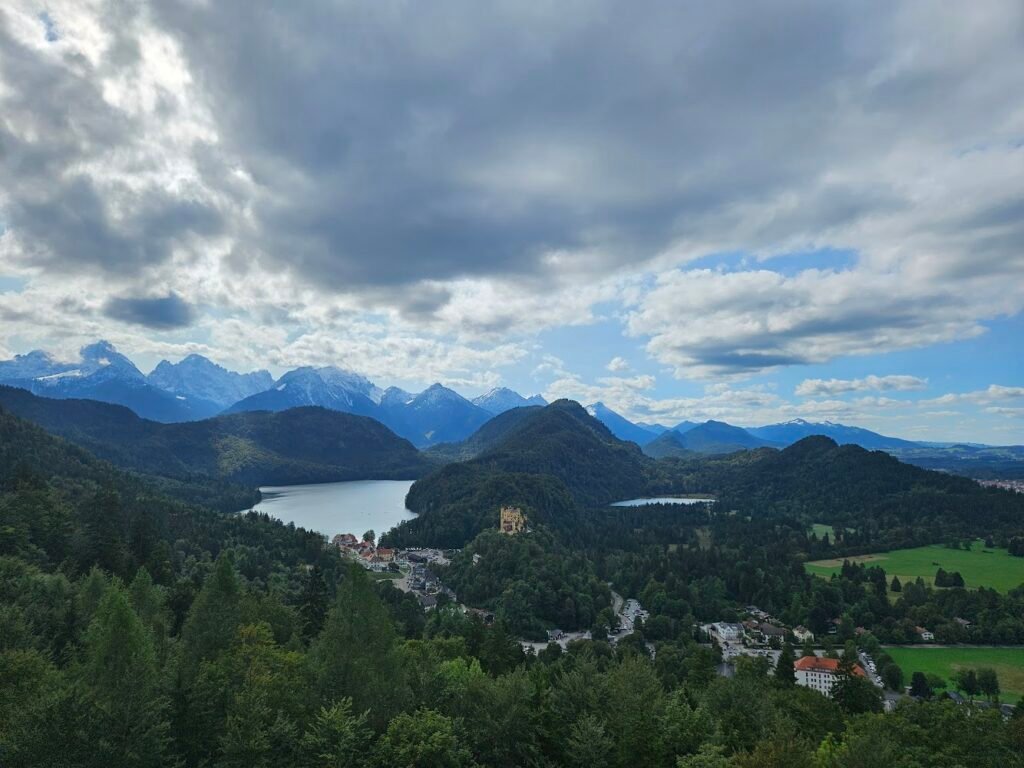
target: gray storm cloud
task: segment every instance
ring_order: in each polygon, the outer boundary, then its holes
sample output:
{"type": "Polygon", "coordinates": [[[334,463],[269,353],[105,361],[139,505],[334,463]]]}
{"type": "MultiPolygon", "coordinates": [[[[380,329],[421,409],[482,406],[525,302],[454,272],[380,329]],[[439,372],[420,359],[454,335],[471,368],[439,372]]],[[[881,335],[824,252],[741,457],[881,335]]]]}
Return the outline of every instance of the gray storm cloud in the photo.
{"type": "Polygon", "coordinates": [[[121,297],[111,298],[104,307],[103,312],[109,318],[158,330],[167,330],[185,327],[193,323],[197,314],[194,308],[180,297],[173,293],[166,296],[152,298],[130,297],[121,297]]]}

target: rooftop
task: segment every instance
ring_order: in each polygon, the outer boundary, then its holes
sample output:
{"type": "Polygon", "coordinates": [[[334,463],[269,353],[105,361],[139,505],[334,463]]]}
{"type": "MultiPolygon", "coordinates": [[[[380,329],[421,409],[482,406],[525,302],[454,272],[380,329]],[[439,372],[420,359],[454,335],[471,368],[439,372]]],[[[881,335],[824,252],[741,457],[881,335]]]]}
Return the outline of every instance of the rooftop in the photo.
{"type": "MultiPolygon", "coordinates": [[[[839,660],[825,657],[805,656],[798,659],[794,662],[794,669],[798,671],[817,672],[821,672],[833,674],[837,674],[839,665],[839,660]]],[[[858,665],[854,665],[854,674],[861,676],[865,676],[863,669],[858,665]]]]}

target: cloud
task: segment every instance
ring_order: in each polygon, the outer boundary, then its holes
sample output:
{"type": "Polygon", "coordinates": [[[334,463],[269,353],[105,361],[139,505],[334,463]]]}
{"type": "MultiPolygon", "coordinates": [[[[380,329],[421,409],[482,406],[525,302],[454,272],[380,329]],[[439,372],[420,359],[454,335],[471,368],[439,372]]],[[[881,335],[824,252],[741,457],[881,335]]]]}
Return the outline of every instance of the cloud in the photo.
{"type": "Polygon", "coordinates": [[[610,360],[606,367],[610,372],[621,372],[629,369],[629,365],[628,363],[623,357],[617,356],[610,360]]]}
{"type": "Polygon", "coordinates": [[[829,396],[851,392],[874,391],[908,391],[926,389],[928,380],[910,375],[892,375],[882,376],[870,375],[864,378],[847,380],[837,379],[806,379],[795,388],[795,395],[808,397],[829,396]]]}
{"type": "Polygon", "coordinates": [[[1001,416],[1005,416],[1013,418],[1024,418],[1024,407],[1004,407],[992,406],[985,409],[986,412],[1001,416]]]}
{"type": "Polygon", "coordinates": [[[922,402],[926,404],[940,405],[958,402],[967,402],[981,404],[989,404],[1024,398],[1024,387],[1007,386],[993,384],[983,390],[978,390],[961,393],[950,393],[922,402]]]}
{"type": "Polygon", "coordinates": [[[160,286],[188,305],[215,308],[218,317],[197,318],[191,339],[172,339],[173,323],[152,337],[130,327],[115,329],[130,352],[233,339],[232,356],[286,360],[346,353],[378,366],[363,344],[393,338],[388,363],[428,362],[416,370],[473,381],[490,380],[494,360],[524,359],[532,337],[551,328],[616,317],[639,346],[681,378],[735,378],[777,368],[975,337],[993,320],[1024,309],[1024,146],[1024,51],[1018,42],[1024,9],[1016,0],[935,8],[922,4],[861,3],[653,4],[643,13],[614,0],[554,5],[443,0],[435,4],[306,2],[253,14],[246,2],[50,0],[42,18],[38,1],[12,0],[0,12],[0,270],[32,276],[31,296],[0,299],[6,332],[21,339],[110,336],[105,309],[160,286]],[[736,269],[697,269],[692,262],[724,253],[748,255],[736,269]],[[852,254],[841,269],[822,266],[816,252],[838,247],[852,254]],[[802,270],[785,269],[778,256],[807,254],[802,270]]]}
{"type": "Polygon", "coordinates": [[[718,419],[740,424],[761,424],[772,420],[782,412],[783,403],[779,397],[762,386],[733,389],[726,386],[708,386],[701,397],[659,398],[649,394],[655,383],[653,377],[644,375],[633,377],[600,377],[591,385],[576,374],[561,369],[558,377],[546,387],[543,394],[549,401],[560,398],[570,398],[585,404],[601,402],[627,418],[639,421],[677,422],[684,419],[699,421],[718,419]]]}
{"type": "Polygon", "coordinates": [[[840,356],[874,354],[979,335],[985,331],[978,318],[1010,313],[1024,303],[1024,297],[1008,293],[1000,277],[976,277],[972,282],[927,280],[922,276],[863,267],[842,271],[807,269],[791,277],[767,270],[722,273],[712,270],[673,270],[660,275],[654,287],[639,299],[627,317],[627,329],[633,336],[647,337],[646,348],[653,357],[673,367],[678,377],[699,378],[749,374],[783,366],[826,362],[840,356]]]}
{"type": "Polygon", "coordinates": [[[122,322],[140,325],[157,330],[177,329],[191,325],[196,320],[196,310],[174,292],[162,297],[150,298],[119,297],[110,299],[104,307],[104,314],[108,317],[122,322]]]}

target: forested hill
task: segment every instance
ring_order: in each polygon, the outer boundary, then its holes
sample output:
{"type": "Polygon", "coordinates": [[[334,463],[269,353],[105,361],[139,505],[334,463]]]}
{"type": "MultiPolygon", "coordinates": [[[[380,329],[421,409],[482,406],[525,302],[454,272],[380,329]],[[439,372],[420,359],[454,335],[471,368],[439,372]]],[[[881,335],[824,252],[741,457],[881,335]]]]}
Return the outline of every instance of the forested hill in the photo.
{"type": "Polygon", "coordinates": [[[462,461],[474,458],[493,448],[522,425],[532,418],[546,406],[524,406],[510,409],[499,414],[485,423],[465,440],[455,443],[444,443],[433,446],[425,451],[428,455],[443,461],[462,461]]]}
{"type": "Polygon", "coordinates": [[[247,550],[253,558],[247,566],[250,578],[269,579],[273,568],[314,561],[336,570],[336,558],[325,557],[321,534],[287,526],[260,515],[229,515],[172,500],[144,478],[122,470],[0,408],[0,556],[15,556],[44,569],[60,567],[67,574],[83,573],[96,564],[109,573],[126,577],[143,565],[158,582],[171,579],[176,563],[190,556],[209,562],[227,545],[247,550]],[[276,566],[264,554],[275,552],[276,566]]]}
{"type": "Polygon", "coordinates": [[[718,495],[722,507],[753,515],[782,515],[854,529],[921,529],[924,538],[938,540],[961,533],[984,534],[993,527],[1024,526],[1024,496],[981,486],[969,479],[905,464],[881,451],[868,451],[856,445],[840,445],[824,436],[807,437],[782,450],[764,449],[715,458],[689,459],[665,459],[659,463],[682,491],[707,492],[718,495]]]}
{"type": "Polygon", "coordinates": [[[551,475],[561,480],[579,503],[585,506],[605,504],[643,492],[647,485],[646,468],[651,462],[636,445],[619,440],[599,421],[588,414],[584,408],[574,401],[559,400],[524,419],[474,461],[480,466],[501,471],[551,475]]]}
{"type": "Polygon", "coordinates": [[[410,479],[422,475],[431,465],[407,440],[400,438],[374,419],[316,407],[297,408],[276,413],[260,412],[234,414],[196,422],[164,424],[141,419],[127,408],[88,400],[56,400],[37,397],[23,390],[0,387],[0,407],[42,426],[122,468],[174,479],[205,477],[252,486],[263,484],[291,484],[362,479],[410,479]]]}
{"type": "MultiPolygon", "coordinates": [[[[574,401],[560,400],[542,408],[518,409],[524,413],[509,412],[494,419],[466,442],[482,448],[476,457],[464,463],[467,467],[480,472],[546,475],[561,481],[578,503],[584,506],[602,505],[643,492],[647,485],[647,472],[653,463],[636,445],[619,440],[600,422],[574,401]]],[[[466,469],[452,466],[435,472],[442,482],[446,473],[468,476],[466,469]]]]}
{"type": "Polygon", "coordinates": [[[415,483],[408,496],[409,507],[421,515],[398,530],[395,541],[459,546],[496,522],[496,509],[504,503],[526,506],[533,520],[569,530],[586,508],[603,507],[615,500],[650,493],[711,493],[719,499],[717,509],[757,517],[773,516],[850,528],[849,542],[893,547],[908,542],[937,542],[964,535],[986,535],[992,530],[1024,529],[1024,496],[981,486],[971,480],[906,464],[880,451],[871,452],[854,445],[839,446],[830,438],[812,435],[782,450],[763,448],[717,457],[649,459],[631,444],[619,441],[575,403],[561,401],[510,421],[504,433],[476,458],[441,468],[415,483]]]}

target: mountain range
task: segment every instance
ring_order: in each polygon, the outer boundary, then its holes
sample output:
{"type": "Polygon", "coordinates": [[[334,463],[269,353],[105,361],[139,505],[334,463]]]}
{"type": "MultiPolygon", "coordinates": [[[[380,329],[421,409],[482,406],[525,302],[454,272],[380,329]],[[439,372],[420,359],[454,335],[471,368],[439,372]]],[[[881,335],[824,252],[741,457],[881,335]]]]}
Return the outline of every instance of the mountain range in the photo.
{"type": "Polygon", "coordinates": [[[204,397],[164,389],[149,381],[129,359],[118,352],[109,342],[100,341],[81,348],[79,360],[71,362],[59,361],[46,352],[37,350],[0,363],[0,384],[26,389],[41,396],[58,399],[82,398],[126,406],[141,417],[162,422],[179,422],[208,418],[223,409],[217,403],[204,397]]]}
{"type": "MultiPolygon", "coordinates": [[[[295,368],[275,380],[266,369],[245,373],[233,372],[195,353],[177,363],[162,360],[148,376],[105,340],[83,347],[76,361],[63,361],[39,349],[0,363],[0,384],[25,389],[40,396],[57,399],[78,398],[123,405],[144,419],[168,424],[203,420],[219,415],[264,411],[276,413],[307,405],[372,418],[421,449],[437,446],[437,457],[452,459],[478,453],[478,444],[466,441],[492,419],[509,412],[548,404],[539,394],[527,397],[501,386],[471,400],[438,383],[417,394],[394,387],[383,389],[358,373],[332,366],[295,368]]],[[[825,435],[841,445],[856,444],[871,450],[883,450],[929,467],[976,471],[995,461],[1000,470],[1017,468],[1024,455],[1012,447],[995,455],[989,447],[912,442],[844,424],[798,420],[747,428],[712,420],[702,423],[683,421],[673,426],[632,421],[598,401],[586,407],[587,413],[605,426],[616,438],[637,444],[653,458],[725,454],[740,450],[786,446],[812,435],[825,435]]]]}
{"type": "Polygon", "coordinates": [[[276,380],[265,370],[242,374],[227,369],[195,353],[176,363],[162,360],[148,376],[104,340],[82,348],[77,361],[62,361],[40,349],[0,363],[0,384],[25,389],[38,395],[58,399],[78,398],[123,405],[144,419],[166,423],[198,421],[218,415],[261,411],[280,412],[303,406],[314,406],[345,413],[371,417],[420,448],[440,443],[461,441],[494,416],[516,407],[547,404],[538,394],[528,398],[506,388],[496,388],[472,401],[438,383],[417,394],[394,387],[383,390],[360,374],[332,366],[295,368],[276,380]]]}

